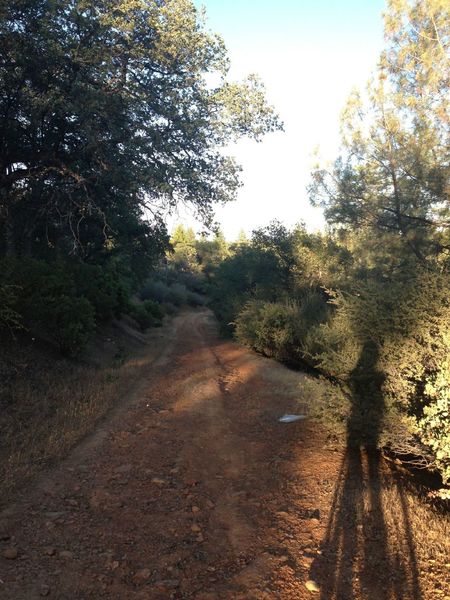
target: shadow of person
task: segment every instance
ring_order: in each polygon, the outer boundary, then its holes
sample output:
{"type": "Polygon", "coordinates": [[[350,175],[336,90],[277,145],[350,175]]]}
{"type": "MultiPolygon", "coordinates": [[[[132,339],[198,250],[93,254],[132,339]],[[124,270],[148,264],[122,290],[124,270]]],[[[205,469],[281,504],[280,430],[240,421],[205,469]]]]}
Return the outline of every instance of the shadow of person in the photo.
{"type": "MultiPolygon", "coordinates": [[[[417,582],[417,577],[413,577],[414,586],[408,585],[410,564],[406,565],[397,551],[390,548],[382,497],[382,487],[381,458],[377,448],[380,437],[385,409],[383,393],[384,373],[378,369],[379,349],[374,341],[367,341],[363,346],[357,363],[350,376],[351,410],[347,427],[347,448],[342,462],[325,536],[322,543],[322,556],[311,566],[311,577],[321,582],[321,600],[351,600],[356,597],[371,600],[421,600],[421,594],[417,582]]],[[[406,539],[410,539],[409,531],[406,539]]]]}

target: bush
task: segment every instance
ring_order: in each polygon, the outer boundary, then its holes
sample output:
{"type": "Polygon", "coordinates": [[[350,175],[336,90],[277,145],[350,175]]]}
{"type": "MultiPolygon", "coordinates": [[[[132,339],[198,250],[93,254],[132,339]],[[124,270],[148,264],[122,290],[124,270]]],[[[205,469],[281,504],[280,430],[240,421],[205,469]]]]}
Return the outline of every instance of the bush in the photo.
{"type": "Polygon", "coordinates": [[[344,381],[348,379],[355,368],[361,352],[362,345],[354,334],[351,320],[340,302],[344,302],[343,297],[335,295],[333,302],[336,307],[334,311],[325,313],[327,319],[322,322],[313,319],[309,327],[304,329],[301,345],[301,352],[306,361],[325,375],[344,381]]]}
{"type": "Polygon", "coordinates": [[[434,464],[446,482],[450,482],[450,429],[448,425],[450,410],[450,365],[448,355],[450,344],[450,281],[447,275],[417,270],[414,274],[404,273],[405,277],[388,286],[373,280],[360,283],[353,294],[333,293],[334,312],[328,322],[317,326],[308,332],[303,348],[321,372],[339,379],[346,384],[353,408],[351,428],[359,420],[358,427],[364,436],[372,431],[373,441],[380,447],[388,447],[393,451],[423,464],[434,464]]]}
{"type": "Polygon", "coordinates": [[[177,306],[184,306],[187,302],[187,289],[185,285],[177,283],[175,283],[170,286],[169,290],[169,294],[167,296],[167,301],[171,302],[177,306]]]}
{"type": "Polygon", "coordinates": [[[36,316],[39,320],[40,325],[45,324],[46,331],[56,342],[62,353],[71,356],[75,356],[81,353],[85,348],[95,331],[95,311],[89,301],[84,298],[69,297],[64,295],[55,299],[43,298],[41,303],[35,305],[36,316]]]}
{"type": "Polygon", "coordinates": [[[114,317],[119,318],[127,309],[129,294],[125,284],[121,279],[119,274],[113,269],[106,266],[87,265],[78,263],[72,266],[77,295],[83,296],[91,303],[95,310],[96,320],[99,322],[106,322],[114,317]]]}
{"type": "Polygon", "coordinates": [[[76,287],[69,268],[65,263],[59,262],[49,264],[43,261],[28,259],[4,259],[1,265],[3,275],[7,281],[6,285],[13,286],[16,291],[15,304],[15,311],[23,320],[24,325],[36,335],[55,343],[63,353],[74,356],[82,352],[95,330],[94,308],[88,300],[77,296],[76,287]]]}
{"type": "Polygon", "coordinates": [[[198,306],[204,306],[206,302],[206,300],[204,296],[192,291],[187,291],[187,303],[191,306],[195,307],[198,306]]]}
{"type": "Polygon", "coordinates": [[[143,304],[131,303],[129,307],[128,314],[135,320],[138,325],[140,330],[144,332],[151,327],[158,327],[162,325],[163,312],[161,308],[157,303],[147,300],[143,304]]]}
{"type": "MultiPolygon", "coordinates": [[[[305,362],[313,366],[318,362],[315,353],[311,354],[308,344],[311,330],[315,329],[329,317],[329,311],[324,297],[320,293],[308,291],[300,301],[267,302],[259,300],[250,300],[239,313],[235,321],[235,334],[238,340],[258,351],[282,361],[298,365],[305,362]]],[[[320,349],[315,347],[314,351],[320,349]]]]}
{"type": "Polygon", "coordinates": [[[429,403],[423,408],[423,416],[418,422],[418,430],[422,440],[426,445],[430,447],[435,457],[436,466],[442,475],[443,483],[447,485],[450,484],[450,385],[450,360],[447,359],[441,369],[432,376],[427,378],[427,382],[425,386],[424,394],[429,403]]]}
{"type": "Polygon", "coordinates": [[[0,280],[0,329],[6,329],[11,332],[23,328],[21,315],[16,311],[17,299],[20,289],[16,286],[4,284],[0,280]]]}
{"type": "Polygon", "coordinates": [[[131,317],[137,324],[142,332],[145,332],[154,322],[153,317],[147,311],[144,306],[145,305],[132,303],[129,307],[128,313],[131,317]]]}
{"type": "Polygon", "coordinates": [[[164,316],[164,312],[160,304],[152,300],[146,300],[143,305],[148,314],[156,321],[162,321],[164,316]]]}
{"type": "Polygon", "coordinates": [[[177,307],[173,304],[169,302],[165,302],[162,306],[164,310],[164,311],[167,315],[171,315],[171,316],[177,313],[177,307]]]}
{"type": "Polygon", "coordinates": [[[295,303],[272,303],[255,300],[247,303],[239,314],[235,322],[235,335],[239,341],[264,354],[282,361],[294,361],[297,356],[295,348],[299,343],[295,338],[295,323],[299,313],[299,306],[295,303]]]}
{"type": "Polygon", "coordinates": [[[190,272],[180,272],[177,276],[175,283],[179,283],[183,285],[190,291],[200,295],[205,294],[206,290],[206,279],[203,275],[190,272]]]}
{"type": "Polygon", "coordinates": [[[144,285],[140,293],[140,298],[145,301],[146,300],[153,300],[160,303],[163,303],[169,295],[170,291],[168,285],[167,285],[161,281],[155,280],[157,281],[147,281],[144,285]]]}

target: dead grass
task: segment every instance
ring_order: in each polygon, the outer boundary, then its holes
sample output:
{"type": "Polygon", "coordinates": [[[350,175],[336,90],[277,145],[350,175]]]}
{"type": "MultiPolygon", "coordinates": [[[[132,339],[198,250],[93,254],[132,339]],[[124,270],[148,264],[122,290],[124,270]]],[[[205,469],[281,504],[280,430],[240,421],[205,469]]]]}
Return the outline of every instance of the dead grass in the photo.
{"type": "Polygon", "coordinates": [[[382,494],[382,500],[387,528],[391,536],[403,553],[408,552],[414,556],[417,563],[417,573],[424,598],[449,597],[450,593],[450,517],[448,513],[428,503],[423,495],[418,494],[413,484],[407,484],[401,477],[396,484],[385,488],[382,494]]]}
{"type": "Polygon", "coordinates": [[[109,410],[139,379],[147,363],[137,358],[142,352],[145,338],[123,327],[115,327],[97,339],[87,363],[75,362],[60,358],[49,348],[36,346],[31,340],[23,339],[19,341],[5,340],[0,345],[0,495],[3,504],[8,503],[21,488],[41,471],[64,457],[87,434],[91,432],[99,421],[109,410]],[[103,352],[105,358],[102,365],[98,357],[103,352]]]}
{"type": "Polygon", "coordinates": [[[364,573],[375,564],[383,565],[391,577],[388,587],[394,596],[413,600],[450,599],[450,522],[449,503],[430,500],[429,494],[434,484],[433,478],[409,471],[395,460],[383,458],[380,454],[357,450],[345,451],[346,429],[346,417],[349,411],[347,399],[329,382],[320,378],[302,382],[301,387],[310,400],[309,414],[327,428],[329,435],[329,442],[343,453],[343,467],[337,486],[333,507],[329,509],[328,538],[323,545],[335,556],[329,576],[336,582],[359,574],[359,578],[353,581],[354,589],[358,589],[361,597],[368,597],[363,587],[364,573]],[[360,567],[349,575],[342,566],[351,554],[360,567]],[[344,548],[341,544],[346,535],[351,541],[350,548],[344,548]]]}

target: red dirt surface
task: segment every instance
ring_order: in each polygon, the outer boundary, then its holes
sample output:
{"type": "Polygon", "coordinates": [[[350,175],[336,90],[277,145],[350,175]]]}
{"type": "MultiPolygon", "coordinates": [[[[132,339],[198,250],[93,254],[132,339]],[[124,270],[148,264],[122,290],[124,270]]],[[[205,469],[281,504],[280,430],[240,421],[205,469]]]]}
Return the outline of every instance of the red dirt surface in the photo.
{"type": "Polygon", "coordinates": [[[380,495],[383,472],[375,457],[346,453],[327,444],[325,433],[310,419],[285,425],[277,421],[285,413],[298,413],[303,376],[230,342],[218,338],[213,318],[207,310],[177,316],[162,353],[149,367],[147,377],[99,429],[29,495],[0,515],[0,548],[13,547],[19,552],[16,559],[0,558],[0,598],[27,600],[43,597],[84,600],[95,598],[157,600],[188,598],[198,600],[301,600],[313,597],[323,600],[418,600],[444,597],[442,591],[423,595],[406,503],[395,531],[387,531],[380,495]],[[304,584],[313,578],[321,589],[311,593],[304,584]]]}

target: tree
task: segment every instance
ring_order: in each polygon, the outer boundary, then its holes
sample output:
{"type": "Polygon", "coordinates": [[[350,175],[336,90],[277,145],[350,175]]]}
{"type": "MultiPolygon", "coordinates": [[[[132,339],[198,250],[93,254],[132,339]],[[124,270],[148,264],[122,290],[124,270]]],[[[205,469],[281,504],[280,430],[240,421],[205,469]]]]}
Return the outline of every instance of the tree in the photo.
{"type": "MultiPolygon", "coordinates": [[[[253,76],[242,83],[227,82],[228,59],[222,39],[208,32],[202,17],[190,0],[82,0],[0,0],[0,138],[2,149],[0,164],[0,239],[1,251],[37,253],[53,248],[88,257],[93,247],[118,247],[122,241],[121,228],[126,221],[160,223],[161,214],[181,202],[191,204],[207,223],[211,220],[213,205],[233,199],[239,184],[239,167],[219,150],[231,140],[246,134],[258,140],[264,133],[281,127],[272,108],[265,102],[263,85],[253,76]],[[205,75],[214,72],[220,75],[220,82],[215,88],[208,84],[205,75]]],[[[140,233],[158,233],[160,228],[140,233]]]]}
{"type": "Polygon", "coordinates": [[[449,164],[445,154],[448,141],[448,111],[444,99],[449,89],[448,66],[449,30],[449,6],[440,0],[429,0],[411,3],[401,0],[392,0],[386,18],[386,31],[388,49],[382,56],[376,79],[369,84],[366,102],[357,92],[352,95],[343,114],[342,126],[343,140],[342,154],[331,171],[318,168],[314,173],[310,192],[313,203],[323,205],[328,223],[342,227],[369,229],[384,244],[388,243],[403,247],[403,255],[410,254],[422,263],[445,258],[450,248],[450,206],[448,199],[449,164]]]}
{"type": "Polygon", "coordinates": [[[349,245],[354,258],[344,285],[332,293],[333,312],[329,321],[314,332],[315,358],[321,371],[349,378],[355,411],[362,426],[375,430],[378,445],[390,448],[413,463],[438,469],[445,484],[450,483],[449,406],[449,373],[450,221],[448,144],[449,140],[448,92],[449,88],[450,5],[442,0],[390,0],[385,18],[387,49],[382,55],[376,76],[369,85],[366,99],[354,92],[343,114],[343,141],[341,154],[331,170],[317,168],[310,189],[312,202],[323,205],[328,222],[349,245]]]}
{"type": "Polygon", "coordinates": [[[173,253],[170,257],[170,260],[181,270],[194,272],[198,270],[198,264],[196,246],[196,238],[195,233],[192,228],[185,228],[181,223],[175,227],[170,240],[171,245],[173,249],[173,253]]]}
{"type": "Polygon", "coordinates": [[[212,238],[204,233],[196,243],[196,247],[199,266],[204,274],[208,277],[211,277],[217,268],[229,255],[229,246],[222,231],[217,229],[212,238]]]}
{"type": "Polygon", "coordinates": [[[249,242],[247,235],[244,229],[240,229],[240,230],[236,239],[235,244],[237,247],[245,245],[247,245],[249,242]]]}

